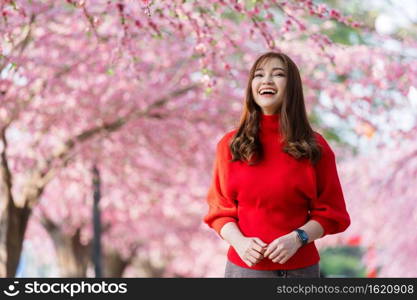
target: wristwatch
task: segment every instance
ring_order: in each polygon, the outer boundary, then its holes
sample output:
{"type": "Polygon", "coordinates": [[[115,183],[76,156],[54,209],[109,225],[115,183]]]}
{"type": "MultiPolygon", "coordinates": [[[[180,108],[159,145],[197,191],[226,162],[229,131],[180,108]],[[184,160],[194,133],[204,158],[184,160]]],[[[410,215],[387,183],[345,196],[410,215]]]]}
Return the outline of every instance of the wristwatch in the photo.
{"type": "Polygon", "coordinates": [[[308,243],[308,239],[309,239],[308,235],[304,230],[300,229],[295,229],[296,233],[297,233],[298,237],[302,243],[302,245],[304,245],[308,243]]]}

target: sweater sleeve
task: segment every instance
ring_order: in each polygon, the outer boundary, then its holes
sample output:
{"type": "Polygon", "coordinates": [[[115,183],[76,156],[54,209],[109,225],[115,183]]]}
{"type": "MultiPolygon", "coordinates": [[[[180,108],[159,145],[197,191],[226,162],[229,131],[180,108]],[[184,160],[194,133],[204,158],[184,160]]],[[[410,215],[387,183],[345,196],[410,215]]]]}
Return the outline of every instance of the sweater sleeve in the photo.
{"type": "Polygon", "coordinates": [[[206,200],[208,204],[208,212],[204,218],[204,222],[210,227],[216,231],[221,238],[223,238],[220,234],[221,229],[227,222],[237,222],[238,219],[237,214],[237,203],[227,195],[227,186],[228,182],[227,177],[228,162],[230,158],[227,141],[225,137],[217,143],[215,160],[214,163],[211,183],[207,195],[206,200]]]}
{"type": "Polygon", "coordinates": [[[315,166],[316,179],[317,185],[317,197],[312,200],[310,211],[310,219],[314,220],[321,224],[324,229],[324,233],[322,237],[326,235],[342,232],[350,225],[350,217],[347,211],[341,186],[338,175],[335,158],[335,154],[325,139],[321,135],[316,133],[318,142],[321,146],[322,152],[321,158],[315,166]]]}

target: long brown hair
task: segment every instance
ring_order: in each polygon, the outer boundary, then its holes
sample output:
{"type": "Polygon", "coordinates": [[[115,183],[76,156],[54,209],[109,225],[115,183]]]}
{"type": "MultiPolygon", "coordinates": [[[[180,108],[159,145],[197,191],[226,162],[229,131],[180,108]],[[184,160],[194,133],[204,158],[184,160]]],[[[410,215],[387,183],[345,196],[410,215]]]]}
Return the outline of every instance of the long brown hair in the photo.
{"type": "Polygon", "coordinates": [[[297,159],[308,158],[314,164],[320,159],[321,155],[320,145],[316,141],[314,137],[314,132],[309,123],[307,116],[304,99],[300,74],[296,65],[286,54],[274,52],[268,52],[258,57],[250,70],[243,110],[237,131],[231,141],[230,146],[232,157],[232,161],[241,161],[248,162],[251,166],[263,158],[263,151],[259,136],[260,123],[262,112],[261,108],[254,100],[252,88],[252,82],[256,68],[271,58],[277,58],[282,61],[286,70],[287,83],[284,100],[278,113],[280,128],[279,128],[282,138],[284,152],[287,153],[297,159]]]}

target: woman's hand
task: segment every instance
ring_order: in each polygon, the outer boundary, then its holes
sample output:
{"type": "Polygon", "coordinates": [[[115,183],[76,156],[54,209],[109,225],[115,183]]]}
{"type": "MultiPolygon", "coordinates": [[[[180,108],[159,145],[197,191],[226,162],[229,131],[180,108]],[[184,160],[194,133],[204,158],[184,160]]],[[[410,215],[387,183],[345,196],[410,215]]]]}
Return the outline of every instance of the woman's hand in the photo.
{"type": "Polygon", "coordinates": [[[263,241],[256,237],[243,237],[237,241],[233,246],[236,251],[242,260],[250,267],[256,264],[264,258],[264,253],[266,249],[267,245],[263,241]]]}
{"type": "Polygon", "coordinates": [[[298,237],[296,232],[292,232],[288,234],[280,237],[271,242],[264,253],[264,257],[271,259],[273,262],[282,264],[288,261],[296,252],[300,248],[302,244],[298,237]]]}

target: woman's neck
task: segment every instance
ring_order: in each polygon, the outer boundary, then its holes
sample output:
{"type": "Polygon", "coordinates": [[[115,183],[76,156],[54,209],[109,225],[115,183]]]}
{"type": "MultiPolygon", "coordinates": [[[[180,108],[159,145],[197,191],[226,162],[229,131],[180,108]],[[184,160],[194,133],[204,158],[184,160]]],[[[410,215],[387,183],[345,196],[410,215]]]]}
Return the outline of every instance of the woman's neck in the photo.
{"type": "Polygon", "coordinates": [[[279,124],[279,115],[278,113],[274,114],[267,114],[261,113],[260,118],[260,127],[262,132],[278,132],[279,124]]]}

